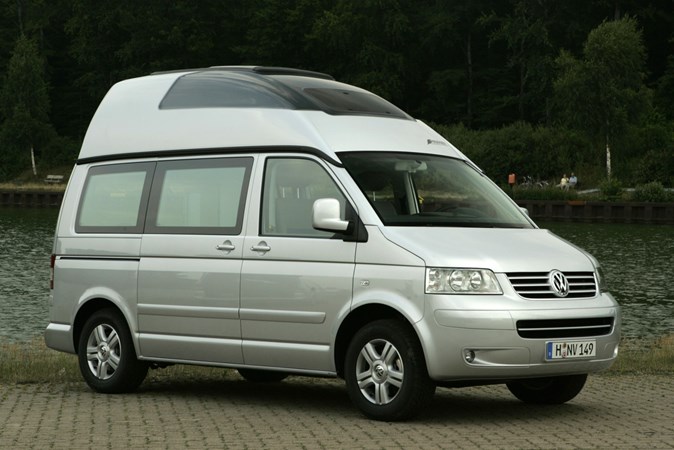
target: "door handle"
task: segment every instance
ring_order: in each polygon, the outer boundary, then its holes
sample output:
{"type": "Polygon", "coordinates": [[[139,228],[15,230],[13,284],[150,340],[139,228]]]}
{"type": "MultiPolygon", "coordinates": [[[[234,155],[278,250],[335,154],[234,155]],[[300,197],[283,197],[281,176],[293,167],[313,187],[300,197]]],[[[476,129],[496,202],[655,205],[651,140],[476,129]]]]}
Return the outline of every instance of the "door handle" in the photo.
{"type": "Polygon", "coordinates": [[[230,252],[234,250],[235,250],[236,247],[234,246],[230,240],[226,240],[221,244],[217,245],[216,248],[217,250],[230,252]]]}
{"type": "Polygon", "coordinates": [[[265,241],[261,241],[256,245],[251,247],[251,250],[255,252],[259,252],[264,253],[268,252],[272,249],[271,248],[265,241]]]}

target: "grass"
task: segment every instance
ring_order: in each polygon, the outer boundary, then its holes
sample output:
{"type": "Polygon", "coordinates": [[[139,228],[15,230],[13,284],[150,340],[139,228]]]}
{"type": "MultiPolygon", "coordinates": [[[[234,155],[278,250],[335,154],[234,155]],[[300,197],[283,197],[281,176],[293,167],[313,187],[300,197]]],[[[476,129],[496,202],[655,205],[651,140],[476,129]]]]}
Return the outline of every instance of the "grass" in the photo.
{"type": "MultiPolygon", "coordinates": [[[[82,378],[79,369],[76,355],[51,350],[46,347],[42,339],[39,338],[29,342],[12,343],[8,342],[0,343],[0,385],[15,384],[34,384],[49,383],[53,384],[75,382],[81,382],[82,378]]],[[[184,382],[195,380],[203,381],[216,379],[221,380],[234,377],[234,371],[220,368],[180,365],[175,365],[165,369],[151,370],[148,374],[147,381],[164,381],[169,379],[184,382]]]]}
{"type": "Polygon", "coordinates": [[[0,191],[20,191],[61,192],[65,190],[66,185],[66,181],[59,183],[48,184],[48,183],[33,181],[35,182],[17,183],[10,182],[4,183],[0,183],[0,191]]]}
{"type": "MultiPolygon", "coordinates": [[[[15,343],[5,342],[0,344],[0,385],[17,384],[32,384],[81,382],[82,380],[75,355],[54,351],[45,347],[41,338],[29,342],[15,343]]],[[[674,334],[655,340],[623,339],[618,359],[605,374],[614,376],[627,375],[657,375],[674,373],[674,334]]],[[[172,382],[211,381],[238,378],[235,371],[227,369],[180,365],[176,365],[162,370],[150,370],[147,381],[151,382],[172,381],[172,382]]]]}
{"type": "Polygon", "coordinates": [[[40,191],[57,192],[64,191],[68,180],[73,169],[73,166],[58,166],[45,169],[40,168],[35,176],[31,170],[27,170],[17,176],[15,179],[3,182],[0,182],[0,190],[9,191],[40,191]],[[55,175],[64,175],[62,183],[48,183],[44,182],[45,177],[50,174],[55,175]]]}
{"type": "Polygon", "coordinates": [[[623,339],[618,358],[609,371],[608,374],[674,374],[674,334],[673,334],[654,340],[632,339],[623,339]]]}

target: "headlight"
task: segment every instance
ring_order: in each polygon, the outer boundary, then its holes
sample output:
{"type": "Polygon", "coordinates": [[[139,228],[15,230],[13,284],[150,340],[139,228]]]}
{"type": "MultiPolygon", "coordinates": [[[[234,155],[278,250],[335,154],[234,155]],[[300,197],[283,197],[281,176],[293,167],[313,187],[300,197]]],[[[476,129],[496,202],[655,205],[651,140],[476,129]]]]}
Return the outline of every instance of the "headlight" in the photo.
{"type": "Polygon", "coordinates": [[[597,281],[597,285],[599,293],[604,292],[605,292],[607,288],[605,283],[605,279],[603,270],[598,266],[595,267],[595,272],[597,281]]]}
{"type": "Polygon", "coordinates": [[[493,272],[487,269],[427,268],[426,275],[425,292],[431,294],[503,294],[500,286],[493,272]]]}

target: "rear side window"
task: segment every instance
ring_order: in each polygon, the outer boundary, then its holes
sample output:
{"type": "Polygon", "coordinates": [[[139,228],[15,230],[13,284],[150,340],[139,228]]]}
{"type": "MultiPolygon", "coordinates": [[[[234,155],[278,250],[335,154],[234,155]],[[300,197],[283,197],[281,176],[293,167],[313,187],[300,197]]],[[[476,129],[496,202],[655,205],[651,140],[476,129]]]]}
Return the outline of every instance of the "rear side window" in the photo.
{"type": "Polygon", "coordinates": [[[75,227],[77,233],[141,233],[142,231],[150,185],[155,163],[134,163],[92,167],[88,172],[79,205],[75,227]]]}
{"type": "Polygon", "coordinates": [[[220,158],[215,159],[172,161],[158,163],[150,197],[150,206],[145,231],[149,233],[164,234],[209,234],[232,235],[240,234],[242,228],[244,207],[253,158],[220,158]]]}

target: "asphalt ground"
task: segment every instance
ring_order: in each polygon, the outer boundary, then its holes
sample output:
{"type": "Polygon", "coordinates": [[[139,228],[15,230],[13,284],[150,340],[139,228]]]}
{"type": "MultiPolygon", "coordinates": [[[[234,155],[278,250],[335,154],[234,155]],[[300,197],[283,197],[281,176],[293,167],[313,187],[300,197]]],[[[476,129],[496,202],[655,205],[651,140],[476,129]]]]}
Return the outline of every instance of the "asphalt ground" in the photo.
{"type": "Polygon", "coordinates": [[[132,449],[233,448],[237,449],[290,448],[320,449],[443,448],[526,449],[559,448],[645,449],[674,448],[674,378],[673,374],[652,376],[622,375],[592,375],[580,395],[567,404],[551,406],[526,405],[515,399],[503,385],[455,389],[438,389],[431,406],[416,420],[400,423],[377,422],[366,419],[351,404],[342,381],[292,377],[281,383],[258,384],[231,377],[222,381],[204,380],[147,382],[134,394],[110,395],[93,393],[84,383],[0,385],[0,449],[80,449],[89,448],[132,449]]]}

